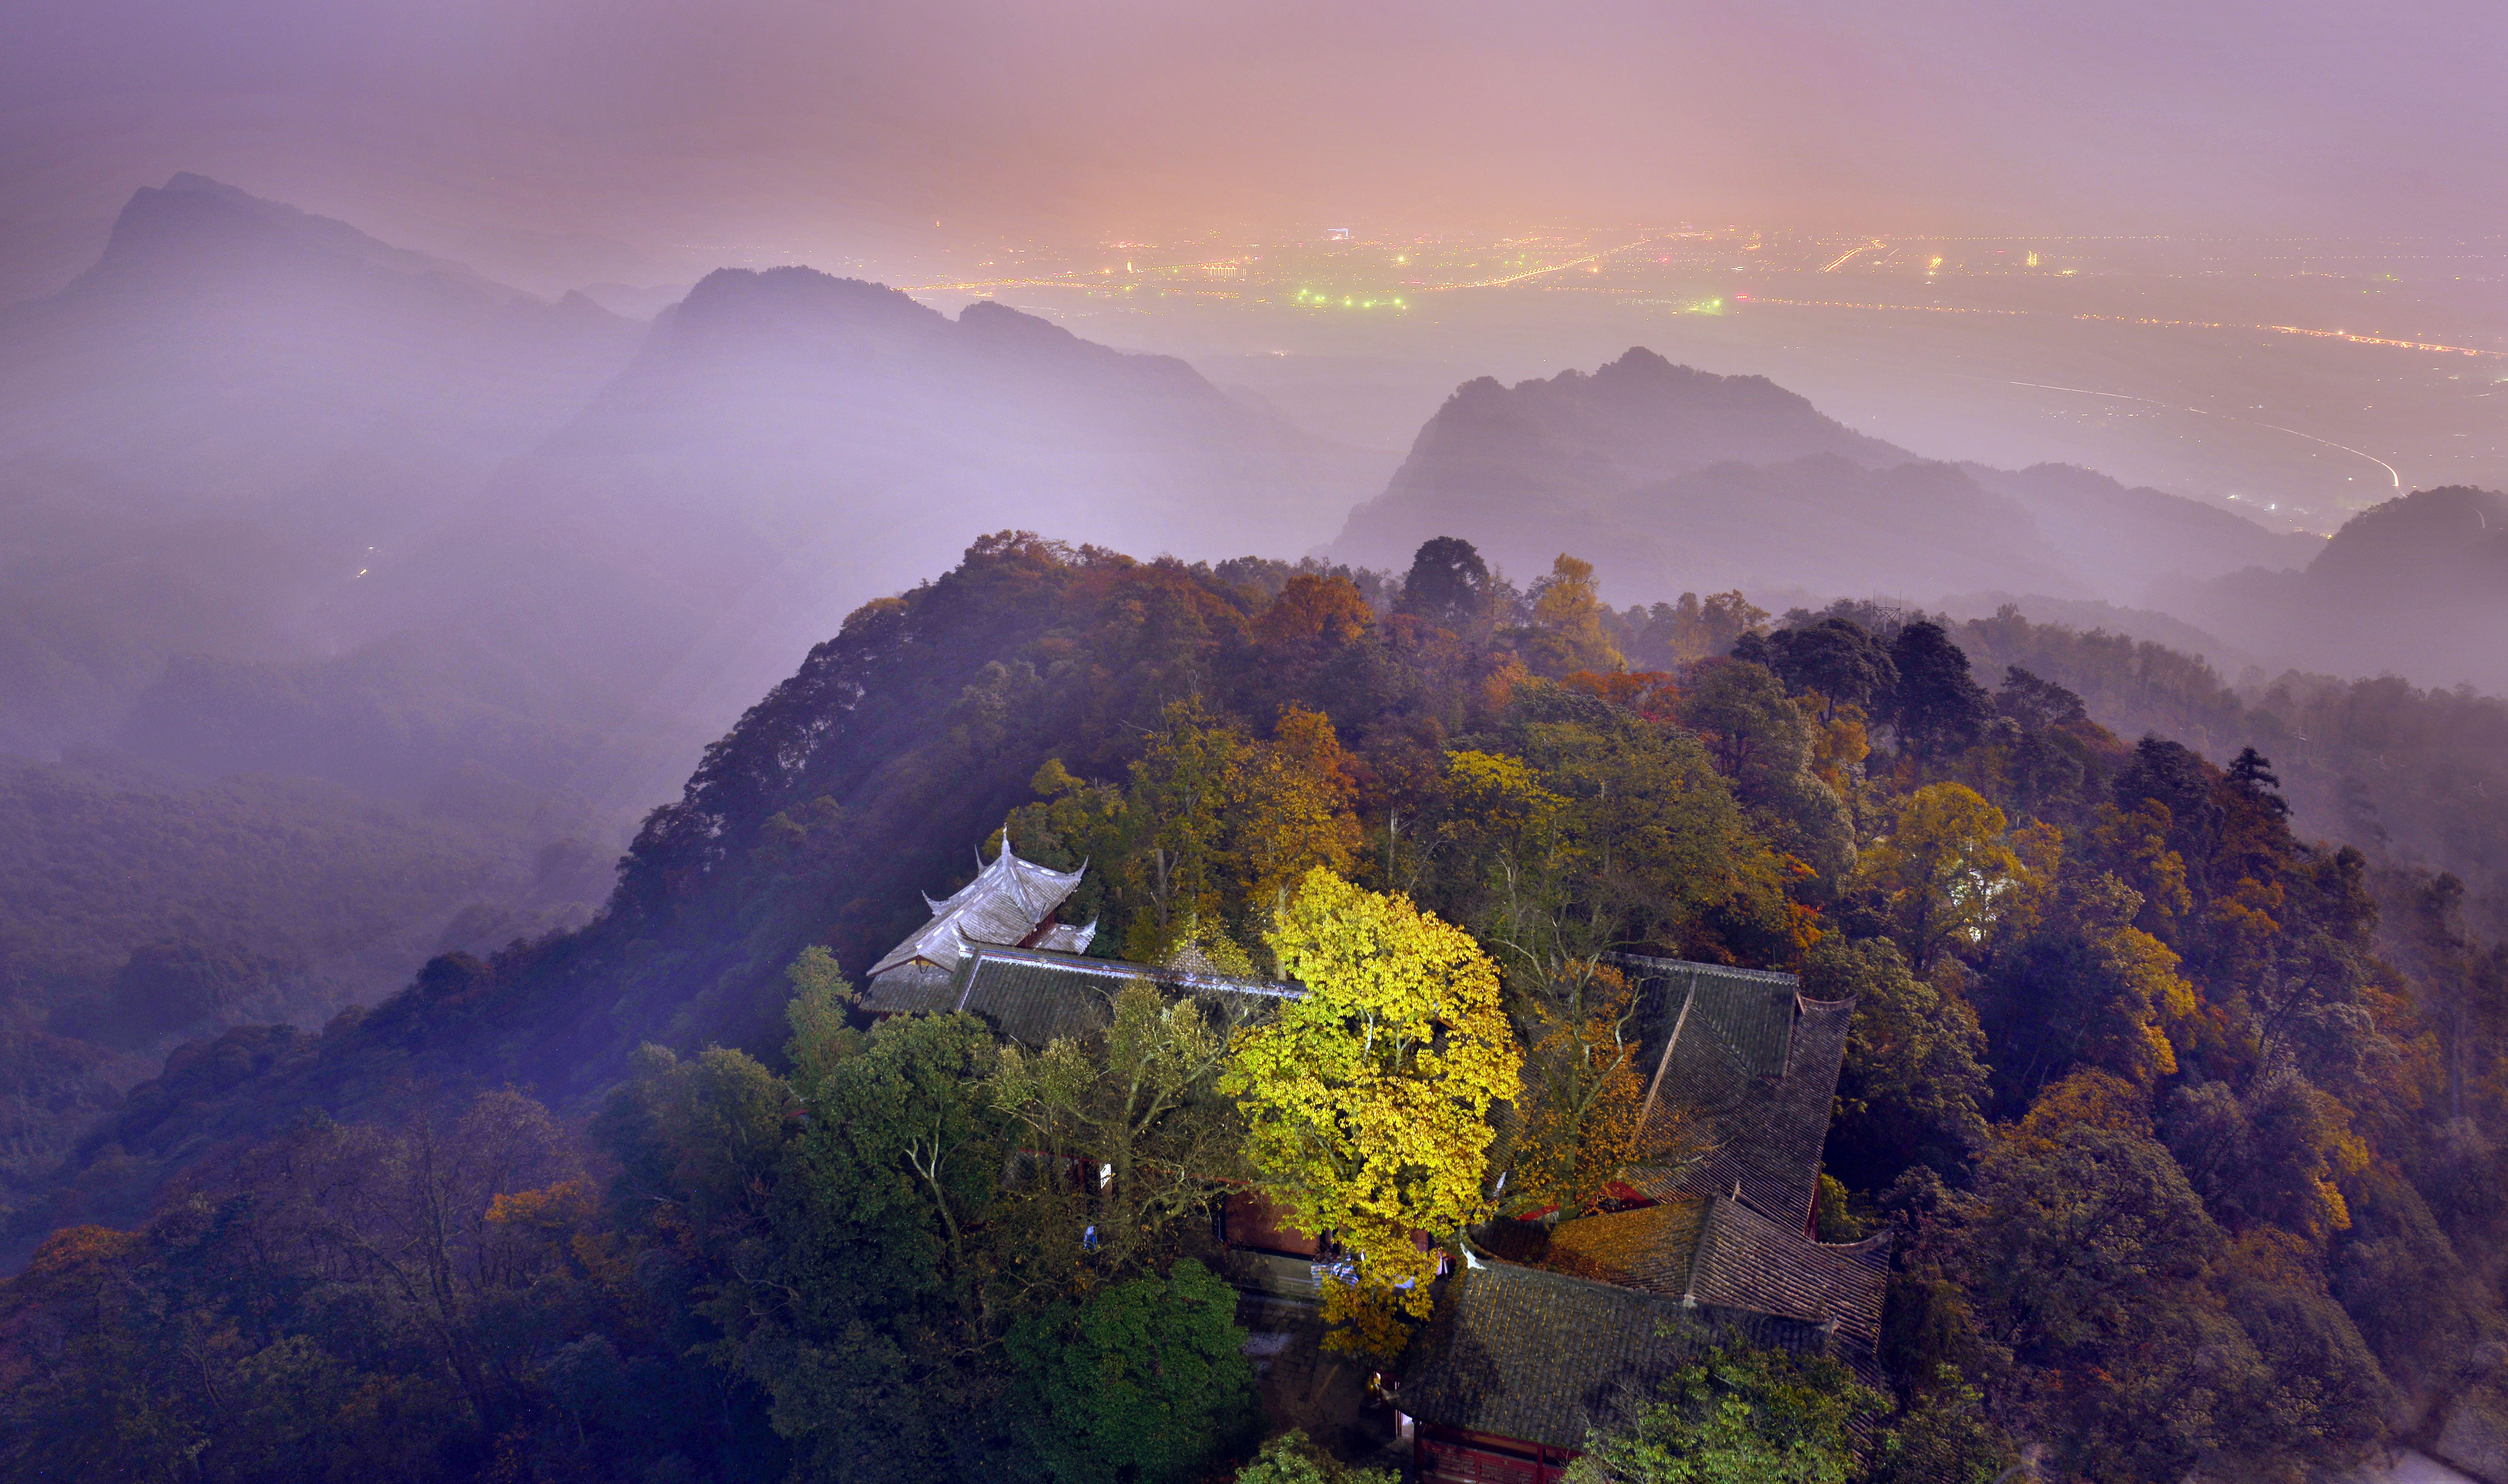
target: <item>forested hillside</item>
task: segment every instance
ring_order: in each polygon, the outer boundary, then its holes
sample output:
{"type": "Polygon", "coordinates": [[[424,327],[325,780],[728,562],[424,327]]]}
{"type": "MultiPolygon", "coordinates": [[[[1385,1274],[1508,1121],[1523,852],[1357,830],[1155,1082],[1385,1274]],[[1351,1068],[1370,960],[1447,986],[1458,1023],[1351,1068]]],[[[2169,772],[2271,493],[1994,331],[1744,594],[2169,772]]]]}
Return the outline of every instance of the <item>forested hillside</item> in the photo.
{"type": "MultiPolygon", "coordinates": [[[[1006,832],[1025,857],[1089,872],[1065,917],[1099,923],[1096,952],[1317,975],[1338,920],[1491,969],[1498,1044],[1475,1067],[1498,1104],[1430,1095],[1440,1176],[1472,1210],[1433,1233],[1468,1255],[1480,1218],[1611,1203],[1636,1124],[1616,952],[1798,970],[1812,998],[1856,1000],[1818,1219],[1826,1239],[1897,1232],[1879,1411],[1857,1445],[1843,1424],[1866,1406],[1840,1374],[1739,1355],[1694,1385],[1802,1425],[1801,1477],[1992,1481],[2024,1453],[2066,1479],[2298,1479],[2382,1441],[2497,1438],[2508,952],[2455,916],[2460,887],[2293,831],[2285,735],[2342,769],[2372,714],[2431,716],[2450,700],[2356,687],[2243,702],[2175,656],[2006,618],[1953,632],[1911,613],[1847,607],[1772,626],[1735,594],[1615,613],[1572,558],[1516,594],[1463,541],[1429,541],[1399,579],[1274,562],[1156,563],[1003,533],[939,579],[862,607],[708,753],[682,799],[646,819],[603,918],[577,933],[435,960],[394,999],[314,1033],[247,1029],[176,1054],[17,1228],[35,1255],[0,1294],[0,1366],[14,1476],[182,1467],[198,1478],[1226,1478],[1263,1430],[1230,1306],[1205,1270],[1217,1171],[1263,1183],[1275,1157],[1245,1124],[1281,1096],[1246,1048],[1139,1001],[1100,1035],[1024,1061],[971,1017],[849,1018],[849,984],[1006,832]],[[1007,1179],[1021,1149],[1114,1165],[1194,1172],[1122,1212],[1061,1181],[1007,1179]],[[2100,725],[2130,708],[2210,729],[2200,748],[2100,725]],[[1171,1090],[1148,1114],[1125,1098],[1146,1077],[1171,1090]]],[[[1397,1370],[1412,1311],[1389,1291],[1343,1342],[1397,1370]]],[[[1642,1470],[1649,1438],[1701,1436],[1680,1394],[1601,1455],[1642,1470]]],[[[1737,1477],[1777,1477],[1757,1442],[1708,1429],[1737,1477]]],[[[1280,1454],[1239,1478],[1327,1477],[1280,1454]]]]}
{"type": "MultiPolygon", "coordinates": [[[[2029,622],[2010,613],[1951,627],[1983,675],[2016,665],[2076,690],[2092,715],[2124,736],[2158,733],[2216,757],[2252,743],[2273,757],[2302,834],[2353,844],[2382,870],[2454,876],[2464,887],[2463,907],[2484,936],[2508,935],[2508,701],[2463,689],[2422,689],[2393,675],[2359,680],[2301,671],[2250,672],[2233,686],[2200,660],[2158,644],[2029,622]]],[[[2380,890],[2407,889],[2395,881],[2380,890]]]]}
{"type": "Polygon", "coordinates": [[[2342,673],[2392,672],[2431,684],[2508,688],[2508,660],[2496,638],[2508,617],[2508,496],[2490,489],[2450,486],[2415,490],[2353,515],[2302,571],[2240,571],[2205,585],[2168,594],[2166,605],[2257,651],[2342,673]]]}
{"type": "Polygon", "coordinates": [[[319,1025],[347,1002],[376,998],[406,978],[407,965],[451,946],[488,946],[583,921],[606,888],[603,856],[581,841],[540,844],[520,822],[386,807],[330,784],[245,775],[208,785],[93,750],[52,765],[0,756],[0,1188],[13,1212],[97,1115],[119,1106],[125,1090],[154,1073],[171,1047],[241,1022],[319,1025]]]}

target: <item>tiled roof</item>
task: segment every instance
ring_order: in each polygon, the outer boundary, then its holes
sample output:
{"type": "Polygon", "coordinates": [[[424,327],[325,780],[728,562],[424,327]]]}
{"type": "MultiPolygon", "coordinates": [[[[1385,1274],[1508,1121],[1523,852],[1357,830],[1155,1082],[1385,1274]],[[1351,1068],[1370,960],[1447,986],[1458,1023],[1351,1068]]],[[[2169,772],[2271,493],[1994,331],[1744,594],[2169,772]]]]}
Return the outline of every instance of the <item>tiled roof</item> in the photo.
{"type": "Polygon", "coordinates": [[[1732,1196],[1784,1222],[1808,1219],[1854,1001],[1805,1001],[1792,975],[1630,958],[1644,990],[1669,1019],[1642,1112],[1639,1160],[1626,1176],[1628,1184],[1658,1202],[1683,1193],[1732,1196]]]}
{"type": "Polygon", "coordinates": [[[1422,1421],[1566,1449],[1583,1448],[1589,1428],[1613,1425],[1631,1399],[1648,1398],[1680,1365],[1718,1341],[1801,1352],[1824,1351],[1829,1338],[1819,1326],[1792,1320],[1689,1307],[1677,1297],[1507,1263],[1483,1263],[1449,1280],[1431,1320],[1416,1343],[1396,1400],[1403,1411],[1422,1421]]]}
{"type": "Polygon", "coordinates": [[[1078,926],[1058,923],[1051,925],[1028,946],[1045,950],[1078,955],[1086,953],[1095,937],[1097,925],[1093,921],[1089,923],[1078,926]]]}
{"type": "Polygon", "coordinates": [[[1608,960],[1627,971],[1636,991],[1637,1010],[1632,1026],[1643,1067],[1654,1068],[1696,986],[1708,984],[1718,1007],[1693,1006],[1692,1012],[1726,1021],[1728,1038],[1742,1040],[1743,1026],[1731,1023],[1757,1021],[1763,1052],[1771,1037],[1785,1034],[1787,1014],[1798,990],[1798,977],[1788,973],[1631,955],[1609,955],[1608,960]]]}
{"type": "Polygon", "coordinates": [[[1079,1038],[1111,1024],[1111,1003],[1126,982],[1146,976],[1140,965],[1034,951],[978,950],[962,962],[953,980],[954,1001],[948,1008],[985,1018],[1006,1038],[1030,1047],[1040,1047],[1056,1038],[1079,1038]]]}
{"type": "Polygon", "coordinates": [[[871,967],[868,977],[875,981],[889,970],[916,960],[947,970],[955,969],[972,946],[991,944],[1015,945],[1032,936],[1079,885],[1083,871],[1061,872],[1017,858],[1006,837],[1001,851],[967,885],[944,901],[926,900],[933,915],[923,927],[899,944],[871,967]]]}
{"type": "Polygon", "coordinates": [[[1539,1260],[1545,1267],[1726,1309],[1835,1327],[1846,1352],[1869,1354],[1877,1342],[1888,1273],[1890,1239],[1886,1233],[1854,1245],[1819,1244],[1730,1199],[1691,1196],[1636,1211],[1588,1216],[1560,1224],[1539,1260]]]}
{"type": "Polygon", "coordinates": [[[875,1014],[946,1012],[955,1006],[954,971],[915,959],[893,967],[870,978],[860,1002],[866,1011],[875,1014]]]}
{"type": "MultiPolygon", "coordinates": [[[[1251,979],[1191,973],[1047,950],[979,946],[973,948],[937,994],[918,986],[914,1004],[898,1007],[924,1011],[972,1013],[987,1020],[1005,1038],[1037,1048],[1058,1037],[1077,1038],[1110,1025],[1112,1002],[1127,981],[1147,979],[1168,995],[1205,996],[1217,1011],[1234,1016],[1257,1015],[1281,999],[1302,994],[1298,987],[1251,979]]],[[[887,1001],[873,1006],[867,997],[866,1007],[888,1010],[887,1001]]]]}
{"type": "Polygon", "coordinates": [[[1882,1384],[1875,1354],[1889,1264],[1887,1236],[1852,1246],[1819,1245],[1801,1232],[1812,1203],[1853,1001],[1804,1001],[1792,975],[1648,959],[1622,959],[1638,977],[1637,1033],[1651,1067],[1638,1161],[1626,1181],[1659,1205],[1563,1221],[1542,1240],[1531,1222],[1509,1223],[1510,1252],[1528,1263],[1485,1263],[1453,1280],[1412,1357],[1412,1379],[1400,1389],[1403,1410],[1429,1422],[1567,1449],[1582,1448],[1589,1427],[1608,1424],[1629,1393],[1646,1394],[1705,1345],[1721,1341],[1835,1356],[1868,1385],[1882,1384]]]}

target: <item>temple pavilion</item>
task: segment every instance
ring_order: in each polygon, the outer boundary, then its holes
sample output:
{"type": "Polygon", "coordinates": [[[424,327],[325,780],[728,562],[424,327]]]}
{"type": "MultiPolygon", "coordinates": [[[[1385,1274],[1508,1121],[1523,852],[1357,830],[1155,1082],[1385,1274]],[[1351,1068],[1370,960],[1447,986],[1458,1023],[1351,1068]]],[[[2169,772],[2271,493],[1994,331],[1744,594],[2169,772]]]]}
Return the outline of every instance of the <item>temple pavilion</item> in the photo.
{"type": "Polygon", "coordinates": [[[955,1009],[948,991],[959,969],[983,947],[1038,949],[1075,956],[1084,954],[1095,937],[1095,923],[1077,926],[1055,922],[1055,914],[1083,880],[1087,866],[1066,873],[1017,857],[1006,831],[1001,850],[989,863],[977,854],[980,868],[974,879],[943,901],[924,897],[931,919],[873,964],[862,1003],[872,1014],[955,1009]]]}
{"type": "Polygon", "coordinates": [[[873,1017],[904,1013],[968,1013],[985,1019],[1003,1037],[1033,1048],[1058,1037],[1081,1037],[1109,1024],[1111,1004],[1126,982],[1147,980],[1170,997],[1196,996],[1228,1024],[1241,1023],[1301,993],[1295,986],[1219,972],[1190,947],[1162,966],[1087,956],[1097,927],[1057,923],[1055,915],[1084,878],[1087,866],[1066,873],[1016,857],[1006,835],[1001,851],[969,884],[942,901],[924,896],[931,919],[873,964],[861,1004],[873,1017]]]}
{"type": "Polygon", "coordinates": [[[1714,1344],[1735,1343],[1831,1356],[1876,1390],[1884,1383],[1876,1353],[1890,1258],[1887,1233],[1854,1244],[1822,1244],[1810,1236],[1825,1139],[1854,1002],[1805,999],[1793,975],[1656,959],[1620,959],[1637,984],[1641,1065],[1650,1068],[1637,1158],[1624,1179],[1618,1209],[1563,1220],[1499,1222],[1480,1235],[1486,1252],[1444,1283],[1433,1317],[1407,1357],[1396,1404],[1414,1420],[1416,1477],[1424,1484],[1552,1484],[1583,1446],[1586,1436],[1714,1344]]]}

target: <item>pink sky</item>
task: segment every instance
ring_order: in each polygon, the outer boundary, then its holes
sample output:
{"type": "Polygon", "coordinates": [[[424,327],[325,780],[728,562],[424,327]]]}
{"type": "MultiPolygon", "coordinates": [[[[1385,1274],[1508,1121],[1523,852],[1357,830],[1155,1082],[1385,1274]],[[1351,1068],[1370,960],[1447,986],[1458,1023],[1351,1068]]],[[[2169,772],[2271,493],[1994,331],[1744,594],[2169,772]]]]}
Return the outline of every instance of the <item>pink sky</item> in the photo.
{"type": "Polygon", "coordinates": [[[129,189],[192,168],[536,285],[594,279],[684,280],[698,266],[1023,233],[1095,235],[1334,221],[1380,228],[1693,217],[1897,229],[2497,234],[2508,230],[2508,8],[2486,0],[2166,4],[2152,0],[1770,0],[1766,3],[1144,3],[1140,0],[937,0],[878,5],[819,0],[37,0],[0,17],[0,300],[42,291],[83,263],[129,189]]]}

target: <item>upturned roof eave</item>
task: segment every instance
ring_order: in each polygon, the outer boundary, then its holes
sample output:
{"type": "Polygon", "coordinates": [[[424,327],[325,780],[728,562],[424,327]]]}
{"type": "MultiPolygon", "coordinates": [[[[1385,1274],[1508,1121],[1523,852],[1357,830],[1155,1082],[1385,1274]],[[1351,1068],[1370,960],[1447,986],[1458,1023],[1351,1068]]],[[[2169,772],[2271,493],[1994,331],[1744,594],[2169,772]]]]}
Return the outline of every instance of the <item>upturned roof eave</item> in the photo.
{"type": "Polygon", "coordinates": [[[1006,893],[1027,923],[1020,937],[1051,916],[1081,883],[1083,871],[1061,872],[1016,857],[1007,838],[1000,852],[964,887],[938,904],[927,895],[923,897],[934,913],[925,925],[897,945],[871,966],[867,978],[918,960],[943,970],[955,969],[970,944],[988,941],[965,933],[959,921],[1006,893]]]}

